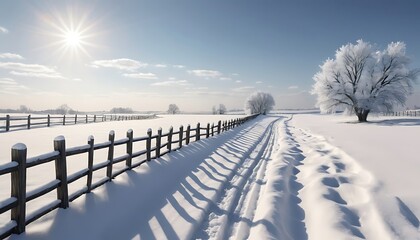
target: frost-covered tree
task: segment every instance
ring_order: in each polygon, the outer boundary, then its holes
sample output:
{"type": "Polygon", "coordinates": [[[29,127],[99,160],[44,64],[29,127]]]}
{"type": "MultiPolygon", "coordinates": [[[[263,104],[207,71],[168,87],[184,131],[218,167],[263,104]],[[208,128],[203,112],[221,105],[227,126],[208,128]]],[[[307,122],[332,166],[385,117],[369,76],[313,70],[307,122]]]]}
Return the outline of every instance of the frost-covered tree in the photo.
{"type": "Polygon", "coordinates": [[[220,114],[221,114],[221,115],[226,113],[227,111],[227,109],[225,105],[223,104],[219,104],[217,108],[215,107],[217,106],[213,106],[212,109],[212,111],[213,115],[220,114]]]}
{"type": "Polygon", "coordinates": [[[28,113],[32,111],[25,105],[20,105],[19,110],[18,108],[18,112],[23,113],[28,113]]]}
{"type": "Polygon", "coordinates": [[[217,114],[217,111],[216,106],[213,106],[212,109],[212,114],[215,115],[217,114]]]}
{"type": "Polygon", "coordinates": [[[170,104],[167,111],[169,115],[170,114],[175,114],[179,113],[180,109],[179,108],[176,104],[170,104]]]}
{"type": "Polygon", "coordinates": [[[405,52],[407,46],[402,42],[390,43],[387,48],[381,51],[377,49],[369,43],[358,39],[357,44],[348,44],[343,46],[336,51],[335,59],[328,59],[320,66],[321,70],[313,76],[315,83],[313,86],[312,93],[317,95],[317,104],[320,108],[322,112],[331,112],[338,108],[344,108],[347,110],[353,111],[361,122],[367,121],[367,117],[370,112],[391,111],[396,106],[404,106],[407,96],[412,92],[412,86],[418,75],[418,70],[411,70],[407,67],[410,61],[405,52]]]}
{"type": "Polygon", "coordinates": [[[264,114],[268,113],[272,109],[275,104],[275,103],[274,99],[270,93],[260,92],[253,92],[248,98],[245,103],[245,110],[247,110],[252,114],[264,114]]]}
{"type": "Polygon", "coordinates": [[[225,105],[223,104],[219,104],[219,108],[217,110],[218,114],[225,114],[227,111],[227,109],[225,105]]]}
{"type": "Polygon", "coordinates": [[[63,114],[61,115],[69,114],[71,114],[69,113],[73,110],[66,104],[64,104],[60,105],[56,110],[55,108],[55,113],[58,114],[63,114]]]}

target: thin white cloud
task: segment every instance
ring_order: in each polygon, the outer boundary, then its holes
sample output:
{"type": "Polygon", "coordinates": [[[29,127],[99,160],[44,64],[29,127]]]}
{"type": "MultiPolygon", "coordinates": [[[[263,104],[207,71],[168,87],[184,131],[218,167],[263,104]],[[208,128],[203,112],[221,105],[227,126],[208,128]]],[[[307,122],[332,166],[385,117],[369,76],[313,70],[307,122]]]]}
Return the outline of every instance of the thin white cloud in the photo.
{"type": "Polygon", "coordinates": [[[151,84],[151,86],[186,86],[190,85],[187,80],[180,80],[176,81],[167,81],[159,82],[151,84]]]}
{"type": "Polygon", "coordinates": [[[239,76],[239,74],[237,73],[233,73],[230,75],[235,76],[239,76]]]}
{"type": "Polygon", "coordinates": [[[80,78],[74,78],[71,80],[78,82],[84,81],[80,78]]]}
{"type": "Polygon", "coordinates": [[[255,87],[249,86],[242,86],[244,87],[240,87],[232,89],[232,91],[237,92],[249,92],[255,89],[255,87]]]}
{"type": "Polygon", "coordinates": [[[243,81],[239,80],[236,80],[235,83],[241,83],[243,81]]]}
{"type": "Polygon", "coordinates": [[[11,71],[10,74],[17,76],[29,77],[44,78],[55,78],[64,79],[64,77],[60,74],[56,72],[52,73],[48,73],[32,72],[27,72],[11,71]]]}
{"type": "Polygon", "coordinates": [[[128,74],[123,74],[123,76],[131,78],[142,79],[158,79],[156,75],[152,73],[132,73],[128,74]]]}
{"type": "Polygon", "coordinates": [[[7,29],[4,27],[0,26],[0,32],[3,33],[8,33],[9,32],[8,29],[7,29]]]}
{"type": "Polygon", "coordinates": [[[0,53],[0,58],[5,59],[16,59],[21,60],[25,59],[20,55],[11,53],[0,53]]]}
{"type": "Polygon", "coordinates": [[[185,88],[188,90],[206,90],[209,88],[207,87],[197,87],[193,88],[185,88]]]}
{"type": "Polygon", "coordinates": [[[168,66],[165,64],[155,64],[154,66],[158,68],[165,68],[168,66]]]}
{"type": "Polygon", "coordinates": [[[288,89],[298,89],[299,87],[295,85],[291,85],[293,86],[289,86],[288,89]]]}
{"type": "Polygon", "coordinates": [[[0,68],[13,70],[20,71],[28,72],[43,73],[56,73],[55,69],[43,65],[35,64],[29,64],[10,62],[0,62],[0,68]]]}
{"type": "Polygon", "coordinates": [[[143,63],[135,60],[124,58],[119,58],[121,59],[101,60],[97,60],[92,62],[91,66],[97,68],[102,67],[115,68],[117,69],[130,71],[134,71],[140,68],[148,66],[148,64],[147,63],[143,63]]]}
{"type": "Polygon", "coordinates": [[[17,83],[14,79],[8,78],[0,78],[0,85],[17,85],[17,83]]]}
{"type": "Polygon", "coordinates": [[[0,93],[4,94],[15,95],[19,95],[19,93],[23,90],[28,90],[29,88],[23,85],[17,83],[14,79],[8,78],[0,78],[0,93]]]}
{"type": "Polygon", "coordinates": [[[54,68],[42,65],[36,64],[28,64],[12,62],[0,62],[0,68],[11,70],[10,74],[17,76],[31,77],[48,78],[57,78],[64,79],[64,77],[54,69],[54,68]]]}
{"type": "Polygon", "coordinates": [[[167,79],[172,80],[176,80],[176,78],[174,77],[170,77],[167,79]]]}
{"type": "Polygon", "coordinates": [[[256,84],[262,84],[264,82],[260,81],[257,81],[256,84]]]}
{"type": "Polygon", "coordinates": [[[183,65],[171,65],[175,68],[177,68],[182,69],[186,67],[183,65]]]}
{"type": "Polygon", "coordinates": [[[229,77],[228,77],[220,77],[220,80],[225,81],[229,81],[233,79],[229,77]]]}
{"type": "Polygon", "coordinates": [[[219,77],[223,74],[221,72],[213,70],[206,70],[200,69],[202,70],[192,70],[188,71],[188,73],[194,75],[198,77],[213,78],[219,77]]]}

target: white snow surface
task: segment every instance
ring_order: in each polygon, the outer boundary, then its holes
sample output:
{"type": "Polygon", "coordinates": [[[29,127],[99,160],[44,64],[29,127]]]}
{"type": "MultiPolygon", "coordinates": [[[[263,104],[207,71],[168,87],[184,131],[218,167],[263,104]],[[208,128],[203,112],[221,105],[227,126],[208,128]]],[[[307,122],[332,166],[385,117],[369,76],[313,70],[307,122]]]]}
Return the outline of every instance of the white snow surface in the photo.
{"type": "MultiPolygon", "coordinates": [[[[420,194],[416,185],[419,181],[419,148],[415,146],[419,135],[420,119],[414,118],[385,120],[377,117],[373,122],[364,124],[355,123],[346,117],[309,114],[301,115],[290,115],[261,116],[239,127],[217,136],[194,143],[118,176],[114,180],[75,200],[68,209],[55,210],[27,226],[26,231],[20,235],[12,235],[9,239],[333,239],[420,239],[419,220],[420,194]]],[[[123,127],[112,124],[99,127],[105,131],[94,142],[105,142],[110,129],[116,130],[116,139],[124,138],[128,128],[132,128],[136,137],[136,132],[145,132],[150,127],[157,129],[153,123],[159,119],[152,119],[137,128],[128,122],[123,127]]],[[[69,146],[84,145],[88,134],[98,135],[91,124],[89,132],[77,125],[71,131],[61,128],[56,132],[70,140],[69,146]]],[[[28,157],[31,149],[38,154],[45,153],[46,148],[36,144],[38,136],[27,141],[19,139],[28,145],[28,157]]],[[[191,115],[164,118],[158,126],[167,127],[162,122],[186,121],[191,115]]],[[[8,134],[16,139],[21,136],[22,130],[8,134]]],[[[6,142],[6,135],[0,135],[0,141],[6,142]]],[[[25,133],[42,134],[34,129],[25,133]]],[[[2,193],[3,199],[9,197],[6,193],[2,193]]],[[[55,199],[54,195],[43,204],[55,199]]],[[[205,116],[206,121],[210,121],[211,116],[205,116]]],[[[9,224],[1,219],[2,225],[9,224]]],[[[87,166],[81,164],[79,170],[87,166]]]]}

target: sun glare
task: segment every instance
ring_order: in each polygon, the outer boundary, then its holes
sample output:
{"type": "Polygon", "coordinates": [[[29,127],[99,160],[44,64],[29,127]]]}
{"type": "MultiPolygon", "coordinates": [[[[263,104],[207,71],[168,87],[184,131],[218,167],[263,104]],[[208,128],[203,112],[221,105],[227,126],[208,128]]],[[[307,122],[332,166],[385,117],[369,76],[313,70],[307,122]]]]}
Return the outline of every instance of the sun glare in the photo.
{"type": "Polygon", "coordinates": [[[89,50],[93,47],[97,47],[97,45],[92,42],[97,34],[95,29],[98,22],[89,18],[89,11],[83,11],[75,9],[70,9],[66,12],[62,12],[53,10],[48,14],[40,14],[40,19],[42,19],[48,29],[44,31],[48,37],[49,44],[45,46],[54,50],[52,51],[58,54],[60,58],[70,58],[77,57],[77,58],[85,56],[90,57],[89,50]]]}
{"type": "Polygon", "coordinates": [[[70,47],[79,47],[81,43],[81,37],[80,33],[74,31],[70,31],[66,33],[65,33],[64,37],[65,41],[65,44],[70,47]]]}

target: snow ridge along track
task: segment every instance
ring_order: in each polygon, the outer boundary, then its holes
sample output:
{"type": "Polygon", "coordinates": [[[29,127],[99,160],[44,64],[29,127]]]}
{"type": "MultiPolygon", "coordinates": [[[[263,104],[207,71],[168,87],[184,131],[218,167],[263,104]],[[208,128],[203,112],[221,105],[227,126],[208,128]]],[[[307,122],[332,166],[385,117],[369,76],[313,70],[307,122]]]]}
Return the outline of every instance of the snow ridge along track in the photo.
{"type": "Polygon", "coordinates": [[[198,232],[197,238],[226,239],[231,236],[237,239],[244,239],[248,236],[260,191],[261,187],[264,183],[265,174],[267,163],[270,159],[273,147],[276,143],[276,135],[274,134],[279,118],[269,124],[267,128],[262,135],[262,138],[257,145],[253,146],[237,165],[233,170],[225,183],[219,199],[214,206],[209,209],[208,218],[205,218],[202,226],[202,230],[198,232]]]}

